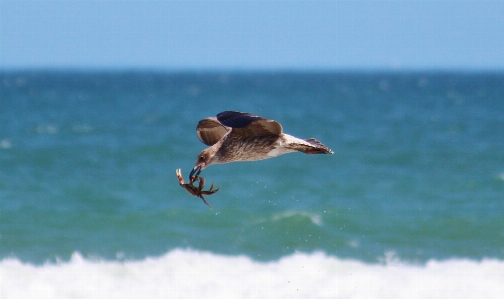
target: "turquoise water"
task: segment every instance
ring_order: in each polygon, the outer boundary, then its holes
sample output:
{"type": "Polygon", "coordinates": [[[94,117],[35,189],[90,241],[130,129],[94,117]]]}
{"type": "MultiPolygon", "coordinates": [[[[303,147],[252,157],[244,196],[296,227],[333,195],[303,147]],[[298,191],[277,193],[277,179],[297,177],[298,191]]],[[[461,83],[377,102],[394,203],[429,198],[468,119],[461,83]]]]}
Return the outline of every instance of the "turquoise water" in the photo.
{"type": "MultiPolygon", "coordinates": [[[[0,269],[5,273],[28,273],[37,278],[45,268],[55,282],[63,270],[83,264],[98,273],[109,273],[98,265],[107,264],[133,268],[153,261],[165,268],[177,261],[185,268],[193,260],[224,265],[228,269],[242,262],[265,274],[273,268],[289,269],[301,259],[308,265],[334,264],[356,262],[369,274],[374,267],[395,261],[406,268],[404,275],[414,275],[410,267],[426,267],[425,277],[435,277],[428,267],[438,262],[455,272],[467,269],[466,262],[480,270],[490,269],[472,282],[502,280],[504,259],[504,74],[420,73],[223,73],[103,72],[26,72],[0,72],[0,269]],[[288,134],[304,138],[314,137],[335,151],[335,155],[307,155],[295,153],[268,160],[211,166],[201,174],[222,188],[217,194],[207,197],[211,210],[199,199],[191,196],[178,185],[174,170],[181,167],[186,179],[199,151],[206,147],[196,138],[195,127],[199,120],[226,110],[244,111],[277,120],[288,134]]],[[[451,290],[459,280],[453,277],[444,286],[451,290]]],[[[291,280],[308,283],[301,273],[291,280]]],[[[220,278],[228,279],[236,275],[222,272],[220,278]]],[[[107,281],[118,283],[117,277],[111,274],[107,281]]],[[[326,278],[339,277],[327,269],[326,278]]],[[[494,288],[498,298],[504,290],[494,288]]],[[[377,277],[390,277],[378,270],[377,277]]],[[[15,296],[3,289],[6,298],[15,296]]],[[[390,284],[397,276],[391,273],[390,284]]]]}

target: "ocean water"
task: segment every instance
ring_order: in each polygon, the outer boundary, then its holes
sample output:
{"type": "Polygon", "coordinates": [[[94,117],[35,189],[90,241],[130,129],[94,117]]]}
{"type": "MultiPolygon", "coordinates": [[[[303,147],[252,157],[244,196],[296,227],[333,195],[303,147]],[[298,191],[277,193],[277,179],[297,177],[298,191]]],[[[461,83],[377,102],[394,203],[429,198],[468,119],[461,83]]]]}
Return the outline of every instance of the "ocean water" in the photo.
{"type": "Polygon", "coordinates": [[[504,100],[504,73],[418,73],[273,72],[115,72],[27,71],[0,73],[0,298],[455,298],[502,298],[504,294],[504,100]],[[196,138],[195,127],[199,120],[226,110],[243,111],[278,120],[287,133],[304,138],[315,137],[336,152],[332,155],[289,154],[274,159],[211,166],[201,173],[209,185],[213,180],[222,190],[206,198],[212,209],[179,187],[174,170],[181,168],[186,179],[198,153],[206,147],[196,138]]]}

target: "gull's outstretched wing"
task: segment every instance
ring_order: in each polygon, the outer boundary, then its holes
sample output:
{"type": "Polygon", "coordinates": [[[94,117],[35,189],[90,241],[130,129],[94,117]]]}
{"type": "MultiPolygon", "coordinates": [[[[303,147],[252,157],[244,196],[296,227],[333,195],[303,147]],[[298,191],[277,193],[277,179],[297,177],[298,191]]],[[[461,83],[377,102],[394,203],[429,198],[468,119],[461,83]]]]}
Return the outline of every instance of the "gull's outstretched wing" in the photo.
{"type": "Polygon", "coordinates": [[[230,133],[238,135],[242,137],[277,136],[282,135],[282,126],[278,122],[259,116],[241,112],[233,111],[225,111],[217,114],[217,119],[223,126],[232,128],[230,133]]]}
{"type": "Polygon", "coordinates": [[[202,120],[198,123],[196,130],[197,135],[200,141],[209,146],[211,146],[218,142],[228,131],[229,129],[224,126],[214,117],[210,117],[202,120]]]}

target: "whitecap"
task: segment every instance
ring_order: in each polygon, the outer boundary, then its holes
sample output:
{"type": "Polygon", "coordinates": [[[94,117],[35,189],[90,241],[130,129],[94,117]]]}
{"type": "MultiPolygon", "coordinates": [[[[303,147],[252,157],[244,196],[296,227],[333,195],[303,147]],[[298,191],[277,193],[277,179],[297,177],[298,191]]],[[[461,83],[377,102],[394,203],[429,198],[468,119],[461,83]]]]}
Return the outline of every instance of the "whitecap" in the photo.
{"type": "Polygon", "coordinates": [[[273,215],[272,219],[275,221],[278,221],[283,219],[292,217],[299,216],[307,218],[314,224],[318,226],[322,226],[322,221],[320,215],[318,214],[308,212],[304,211],[292,211],[288,210],[290,211],[285,211],[278,214],[273,215]]]}
{"type": "Polygon", "coordinates": [[[0,148],[3,149],[10,149],[12,146],[12,142],[11,144],[10,140],[6,139],[2,139],[1,141],[0,139],[0,148]]]}
{"type": "Polygon", "coordinates": [[[11,257],[0,262],[0,271],[2,299],[21,298],[123,298],[279,298],[420,298],[470,298],[481,299],[504,298],[504,261],[486,259],[482,261],[462,260],[430,261],[423,265],[412,265],[395,260],[392,264],[369,264],[355,260],[346,260],[320,253],[297,253],[275,261],[259,262],[244,256],[226,256],[205,252],[177,249],[159,257],[133,261],[118,261],[90,260],[76,252],[68,262],[49,263],[39,266],[21,262],[11,257]]]}
{"type": "Polygon", "coordinates": [[[41,124],[40,126],[39,124],[36,128],[37,133],[42,134],[55,134],[58,132],[58,128],[54,125],[50,124],[41,124]]]}
{"type": "Polygon", "coordinates": [[[499,175],[499,179],[504,181],[504,173],[502,173],[499,175]]]}

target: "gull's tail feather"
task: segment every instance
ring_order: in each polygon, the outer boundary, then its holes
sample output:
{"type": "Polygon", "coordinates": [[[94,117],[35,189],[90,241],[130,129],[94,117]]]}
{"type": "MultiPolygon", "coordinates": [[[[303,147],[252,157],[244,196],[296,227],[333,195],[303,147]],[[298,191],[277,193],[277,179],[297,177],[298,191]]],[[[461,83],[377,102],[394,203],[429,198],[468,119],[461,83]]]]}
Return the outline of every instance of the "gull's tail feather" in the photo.
{"type": "Polygon", "coordinates": [[[302,152],[306,154],[333,154],[333,151],[327,147],[319,141],[313,138],[308,138],[310,139],[305,139],[303,140],[304,142],[290,144],[290,146],[289,147],[295,150],[302,152]]]}

